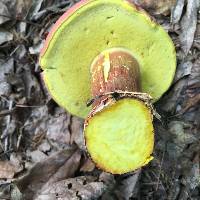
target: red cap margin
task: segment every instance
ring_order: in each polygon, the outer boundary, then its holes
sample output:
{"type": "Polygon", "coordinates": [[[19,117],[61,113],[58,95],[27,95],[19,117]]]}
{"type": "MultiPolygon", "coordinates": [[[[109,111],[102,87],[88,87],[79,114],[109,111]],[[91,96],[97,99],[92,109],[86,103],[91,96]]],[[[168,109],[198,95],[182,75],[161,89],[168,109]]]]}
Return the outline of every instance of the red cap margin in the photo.
{"type": "Polygon", "coordinates": [[[77,3],[74,5],[61,16],[56,22],[53,26],[46,39],[43,47],[40,53],[39,60],[41,59],[41,58],[45,53],[49,45],[49,44],[53,37],[58,28],[67,20],[67,18],[81,7],[87,4],[88,2],[89,4],[89,0],[81,0],[81,1],[77,3]]]}

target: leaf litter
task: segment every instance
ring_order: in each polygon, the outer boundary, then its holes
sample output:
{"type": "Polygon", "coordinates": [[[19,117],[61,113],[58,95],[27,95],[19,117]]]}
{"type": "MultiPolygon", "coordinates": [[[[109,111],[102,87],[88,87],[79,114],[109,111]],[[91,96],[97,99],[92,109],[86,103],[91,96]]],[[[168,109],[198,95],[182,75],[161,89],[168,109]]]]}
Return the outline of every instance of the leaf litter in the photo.
{"type": "Polygon", "coordinates": [[[170,35],[176,47],[177,57],[177,70],[173,84],[168,91],[155,106],[162,118],[161,122],[155,119],[155,133],[156,137],[154,155],[155,159],[147,166],[136,172],[118,176],[102,172],[92,163],[85,150],[82,132],[83,128],[83,120],[71,115],[57,105],[51,98],[46,89],[42,79],[42,71],[38,63],[38,55],[49,30],[62,13],[78,1],[42,0],[27,1],[23,0],[1,0],[0,5],[0,128],[1,132],[0,141],[0,199],[14,199],[18,200],[25,199],[49,200],[58,199],[100,199],[104,200],[127,199],[195,199],[199,199],[200,193],[200,171],[199,166],[200,138],[199,134],[200,128],[200,51],[200,25],[199,0],[170,0],[166,1],[140,0],[133,1],[151,13],[156,20],[161,24],[170,35]]]}

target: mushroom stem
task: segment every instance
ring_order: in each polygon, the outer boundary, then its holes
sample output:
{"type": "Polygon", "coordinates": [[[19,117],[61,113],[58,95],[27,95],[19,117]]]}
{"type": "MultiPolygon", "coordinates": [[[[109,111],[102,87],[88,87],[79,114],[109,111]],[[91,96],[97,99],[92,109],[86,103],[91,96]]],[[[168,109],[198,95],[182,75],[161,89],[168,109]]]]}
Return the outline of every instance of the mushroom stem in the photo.
{"type": "MultiPolygon", "coordinates": [[[[95,97],[101,96],[106,94],[107,93],[118,91],[131,92],[139,92],[141,91],[140,82],[140,78],[139,65],[137,61],[127,50],[120,48],[114,48],[112,49],[106,50],[96,57],[91,66],[91,84],[92,96],[95,97]]],[[[104,96],[103,96],[93,104],[94,106],[98,104],[98,102],[100,102],[104,96]]]]}
{"type": "Polygon", "coordinates": [[[91,66],[91,87],[94,98],[92,101],[93,107],[84,124],[84,129],[85,143],[92,160],[95,162],[98,167],[108,172],[115,174],[121,174],[133,171],[147,164],[153,157],[151,156],[154,144],[154,139],[151,108],[148,105],[149,98],[144,98],[147,94],[140,92],[140,78],[139,65],[136,59],[127,51],[121,48],[116,48],[104,51],[95,59],[91,66]]]}

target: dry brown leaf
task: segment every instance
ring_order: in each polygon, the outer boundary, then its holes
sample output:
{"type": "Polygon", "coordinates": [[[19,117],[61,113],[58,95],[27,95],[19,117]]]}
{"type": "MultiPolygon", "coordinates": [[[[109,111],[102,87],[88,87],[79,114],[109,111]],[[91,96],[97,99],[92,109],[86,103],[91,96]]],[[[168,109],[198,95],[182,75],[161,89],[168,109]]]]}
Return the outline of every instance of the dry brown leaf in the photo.
{"type": "Polygon", "coordinates": [[[200,116],[199,118],[200,108],[199,104],[200,100],[200,62],[200,58],[199,58],[197,59],[196,59],[192,66],[191,74],[189,75],[188,79],[188,84],[187,89],[185,93],[185,99],[183,103],[182,108],[179,112],[181,114],[185,113],[184,114],[184,119],[185,117],[186,121],[190,121],[198,126],[200,123],[200,116]],[[191,110],[189,109],[192,108],[191,110]]]}
{"type": "MultiPolygon", "coordinates": [[[[188,84],[189,88],[193,89],[197,88],[196,89],[200,88],[200,66],[199,68],[200,64],[200,57],[198,57],[194,63],[191,71],[191,75],[190,73],[188,84]]],[[[190,96],[194,96],[198,90],[195,91],[195,90],[191,92],[187,91],[187,93],[190,93],[190,96]]]]}
{"type": "Polygon", "coordinates": [[[11,92],[11,85],[8,80],[7,77],[12,74],[13,74],[14,70],[14,60],[15,59],[11,58],[6,61],[0,60],[0,84],[1,82],[0,87],[0,95],[2,95],[9,96],[11,92]]]}
{"type": "Polygon", "coordinates": [[[0,24],[2,24],[7,21],[11,19],[6,17],[5,16],[11,17],[10,16],[10,14],[7,7],[4,3],[5,2],[0,1],[0,24]]]}
{"type": "Polygon", "coordinates": [[[177,111],[177,107],[181,97],[182,97],[182,93],[187,85],[187,80],[183,79],[181,79],[175,83],[169,92],[169,94],[165,96],[162,100],[162,110],[166,111],[167,112],[176,113],[177,111]]]}
{"type": "Polygon", "coordinates": [[[200,101],[200,93],[195,96],[188,99],[185,106],[181,111],[181,113],[184,113],[191,108],[197,105],[199,105],[200,101]]]}
{"type": "Polygon", "coordinates": [[[114,177],[113,175],[108,173],[102,172],[99,178],[99,180],[100,180],[106,184],[108,188],[102,197],[102,200],[113,199],[119,199],[128,200],[137,197],[138,187],[138,183],[141,172],[141,168],[133,173],[126,174],[114,177]]]}
{"type": "Polygon", "coordinates": [[[53,116],[49,116],[48,122],[47,133],[47,137],[50,139],[52,139],[59,143],[63,143],[68,144],[70,143],[70,133],[68,127],[69,129],[70,119],[70,115],[63,109],[59,107],[55,109],[55,112],[53,116]]]}
{"type": "Polygon", "coordinates": [[[185,1],[186,0],[177,0],[176,3],[176,4],[171,14],[171,19],[173,24],[178,23],[180,19],[182,14],[185,1]]]}
{"type": "Polygon", "coordinates": [[[136,187],[137,183],[138,183],[141,172],[140,168],[139,170],[138,170],[131,175],[126,178],[123,179],[120,183],[121,184],[118,184],[115,190],[115,192],[119,200],[120,199],[129,200],[134,194],[134,197],[137,197],[138,187],[136,187]]]}
{"type": "Polygon", "coordinates": [[[16,184],[25,197],[25,199],[32,199],[35,194],[46,184],[48,184],[48,181],[52,183],[58,180],[60,180],[68,177],[72,177],[76,171],[80,163],[80,160],[81,156],[80,151],[75,148],[69,148],[71,149],[67,149],[59,151],[59,152],[45,160],[41,162],[36,163],[28,172],[25,176],[16,180],[16,184]]]}
{"type": "Polygon", "coordinates": [[[28,65],[25,65],[24,68],[26,67],[27,69],[23,74],[22,76],[25,87],[26,85],[25,90],[25,94],[26,98],[30,101],[28,102],[32,102],[32,104],[36,105],[40,103],[42,101],[43,95],[41,91],[41,89],[38,81],[36,77],[32,74],[31,70],[30,70],[28,65]]]}
{"type": "Polygon", "coordinates": [[[154,15],[155,14],[161,14],[168,15],[173,6],[175,5],[176,1],[177,0],[158,0],[160,1],[152,0],[136,0],[133,2],[135,2],[148,11],[152,11],[154,15]]]}
{"type": "Polygon", "coordinates": [[[28,13],[29,9],[30,9],[33,2],[32,0],[17,0],[16,3],[15,8],[16,16],[20,16],[21,18],[25,17],[28,13]]]}
{"type": "Polygon", "coordinates": [[[14,167],[15,165],[16,173],[21,172],[24,168],[22,155],[20,154],[15,153],[13,152],[10,157],[10,162],[14,167]]]}
{"type": "Polygon", "coordinates": [[[67,160],[68,161],[64,163],[55,174],[54,173],[45,185],[44,185],[42,189],[43,191],[43,188],[47,188],[50,185],[61,180],[65,179],[69,177],[72,177],[76,171],[77,171],[80,164],[81,155],[79,150],[75,151],[71,157],[67,160]]]}
{"type": "Polygon", "coordinates": [[[177,66],[176,73],[174,79],[174,83],[176,82],[182,78],[191,74],[192,67],[193,65],[191,61],[185,61],[187,62],[182,62],[177,66]]]}
{"type": "Polygon", "coordinates": [[[31,151],[27,150],[26,154],[30,159],[32,163],[34,163],[41,162],[47,158],[48,158],[48,156],[39,150],[37,150],[31,151]]]}
{"type": "Polygon", "coordinates": [[[30,135],[37,135],[43,133],[45,134],[47,138],[55,141],[59,144],[69,144],[70,142],[70,133],[68,128],[70,123],[70,115],[60,107],[56,107],[53,114],[50,114],[49,110],[47,105],[39,107],[33,109],[31,114],[30,116],[25,123],[24,128],[24,132],[30,135]]]}
{"type": "Polygon", "coordinates": [[[78,177],[60,181],[51,185],[47,188],[46,189],[41,191],[41,193],[33,200],[53,200],[57,199],[62,200],[78,200],[82,199],[83,200],[87,200],[98,199],[106,189],[106,185],[105,185],[101,182],[97,182],[95,181],[96,177],[85,176],[81,176],[83,177],[78,177]]]}
{"type": "Polygon", "coordinates": [[[84,149],[85,148],[83,134],[83,126],[84,120],[75,116],[74,115],[71,119],[70,129],[71,131],[70,144],[76,143],[79,147],[80,149],[84,149]]]}
{"type": "Polygon", "coordinates": [[[13,40],[13,34],[10,32],[6,31],[2,29],[0,29],[0,45],[1,45],[6,42],[8,42],[12,40],[13,40]]]}
{"type": "Polygon", "coordinates": [[[95,164],[90,160],[92,159],[88,158],[87,159],[81,168],[80,171],[85,172],[90,172],[94,170],[95,168],[95,164]]]}
{"type": "Polygon", "coordinates": [[[15,166],[8,161],[0,161],[0,179],[5,179],[5,178],[9,179],[13,178],[16,171],[16,170],[15,166]]]}
{"type": "Polygon", "coordinates": [[[193,43],[195,31],[196,31],[197,21],[197,14],[199,5],[199,1],[197,0],[188,0],[187,3],[187,5],[186,12],[181,21],[181,26],[182,32],[180,35],[180,41],[182,46],[181,46],[185,54],[189,54],[188,53],[193,43]]]}

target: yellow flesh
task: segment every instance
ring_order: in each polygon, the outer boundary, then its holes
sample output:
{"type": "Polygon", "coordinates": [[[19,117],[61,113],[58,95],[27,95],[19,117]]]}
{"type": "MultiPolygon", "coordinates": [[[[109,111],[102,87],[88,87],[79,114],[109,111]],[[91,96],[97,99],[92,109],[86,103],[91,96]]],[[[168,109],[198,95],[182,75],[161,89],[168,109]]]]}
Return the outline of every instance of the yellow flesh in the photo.
{"type": "Polygon", "coordinates": [[[89,120],[89,123],[85,130],[85,137],[87,149],[90,154],[92,159],[96,164],[100,168],[108,172],[115,174],[120,174],[132,171],[141,167],[146,164],[152,159],[151,155],[153,150],[154,142],[154,138],[153,127],[151,117],[149,110],[141,101],[134,99],[127,99],[120,100],[113,105],[106,108],[101,112],[96,114],[94,117],[89,120]]]}
{"type": "Polygon", "coordinates": [[[45,53],[41,58],[40,63],[44,71],[44,79],[48,88],[56,102],[65,108],[71,113],[84,118],[86,117],[90,109],[86,107],[86,101],[91,98],[90,85],[90,66],[94,58],[106,49],[114,47],[121,47],[130,51],[138,61],[140,65],[142,91],[148,93],[156,100],[160,98],[163,93],[167,90],[171,83],[175,72],[176,62],[174,47],[171,40],[162,27],[156,24],[143,12],[139,11],[123,0],[92,0],[86,5],[81,7],[66,20],[57,30],[49,44],[48,48],[45,53]]]}

